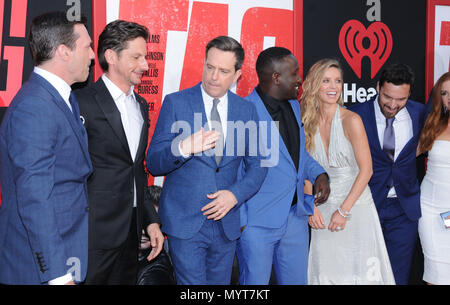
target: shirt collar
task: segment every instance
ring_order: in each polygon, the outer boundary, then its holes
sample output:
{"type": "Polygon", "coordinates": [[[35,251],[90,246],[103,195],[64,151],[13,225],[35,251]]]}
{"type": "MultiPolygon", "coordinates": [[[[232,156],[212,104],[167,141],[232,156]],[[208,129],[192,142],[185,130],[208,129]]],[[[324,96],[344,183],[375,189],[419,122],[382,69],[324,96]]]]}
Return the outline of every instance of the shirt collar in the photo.
{"type": "MultiPolygon", "coordinates": [[[[212,104],[214,99],[214,97],[212,97],[204,90],[202,85],[200,86],[204,103],[212,104]]],[[[225,94],[225,95],[219,98],[220,102],[218,105],[218,107],[220,107],[226,104],[228,100],[228,93],[225,94]]]]}
{"type": "MultiPolygon", "coordinates": [[[[378,100],[379,98],[379,96],[377,96],[374,102],[375,114],[377,122],[378,121],[386,122],[386,118],[381,111],[378,100]]],[[[395,116],[395,118],[394,122],[397,121],[401,121],[409,118],[409,116],[406,106],[400,110],[395,116]]]]}
{"type": "Polygon", "coordinates": [[[72,90],[70,86],[61,78],[55,74],[46,70],[43,69],[36,66],[35,66],[33,72],[39,75],[49,82],[58,92],[65,101],[69,101],[69,98],[72,90]]]}
{"type": "Polygon", "coordinates": [[[134,90],[134,86],[131,86],[129,92],[126,94],[115,84],[105,75],[107,74],[103,74],[102,77],[102,79],[106,86],[112,97],[115,101],[119,99],[122,95],[126,96],[130,96],[131,93],[134,100],[134,93],[133,95],[134,90]]]}
{"type": "Polygon", "coordinates": [[[259,84],[256,88],[256,90],[258,94],[263,102],[268,108],[269,113],[273,113],[278,111],[284,106],[290,106],[289,101],[287,100],[280,100],[276,99],[269,95],[263,92],[259,86],[259,84]]]}

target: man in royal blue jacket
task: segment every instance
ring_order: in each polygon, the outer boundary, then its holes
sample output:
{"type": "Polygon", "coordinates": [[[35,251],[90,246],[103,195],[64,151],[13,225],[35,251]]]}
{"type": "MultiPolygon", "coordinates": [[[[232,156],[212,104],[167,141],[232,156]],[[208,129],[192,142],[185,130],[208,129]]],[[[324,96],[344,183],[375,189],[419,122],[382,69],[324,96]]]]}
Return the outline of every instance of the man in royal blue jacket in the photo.
{"type": "Polygon", "coordinates": [[[258,119],[255,107],[230,91],[231,86],[241,76],[241,68],[244,58],[244,51],[240,44],[230,37],[220,36],[209,42],[206,48],[206,58],[204,63],[202,82],[191,88],[167,95],[164,101],[146,160],[149,171],[155,176],[166,176],[160,200],[159,212],[162,222],[162,231],[167,233],[169,246],[178,284],[230,284],[232,267],[237,239],[240,235],[239,206],[257,192],[265,177],[267,169],[261,166],[262,159],[258,151],[257,142],[251,142],[250,137],[258,135],[257,125],[258,119]],[[242,161],[245,165],[248,173],[238,182],[238,170],[242,161]]]}
{"type": "Polygon", "coordinates": [[[265,285],[269,283],[272,267],[274,266],[278,284],[307,284],[308,251],[309,245],[308,216],[313,214],[314,200],[312,196],[305,196],[303,191],[305,178],[315,184],[315,192],[320,194],[315,201],[321,203],[328,199],[329,189],[328,177],[324,170],[306,151],[303,124],[301,123],[300,106],[297,98],[300,82],[298,61],[288,49],[274,46],[261,52],[256,63],[259,84],[247,99],[256,107],[261,122],[265,122],[267,126],[272,126],[278,121],[278,128],[267,128],[268,136],[261,139],[267,139],[268,143],[263,145],[264,148],[271,148],[270,158],[266,160],[273,163],[268,167],[268,172],[260,191],[241,206],[241,222],[243,232],[238,244],[238,255],[240,271],[240,284],[265,285]]]}

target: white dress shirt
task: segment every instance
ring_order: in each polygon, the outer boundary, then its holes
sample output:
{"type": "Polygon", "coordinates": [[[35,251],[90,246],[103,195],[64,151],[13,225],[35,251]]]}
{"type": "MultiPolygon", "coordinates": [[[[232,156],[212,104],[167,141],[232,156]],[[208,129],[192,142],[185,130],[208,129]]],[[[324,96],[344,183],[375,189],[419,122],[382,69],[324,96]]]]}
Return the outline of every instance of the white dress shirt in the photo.
{"type": "Polygon", "coordinates": [[[39,75],[49,82],[58,92],[61,96],[71,111],[72,111],[72,109],[69,100],[70,95],[72,90],[70,86],[62,79],[58,76],[48,71],[35,66],[33,72],[39,75]]]}
{"type": "MultiPolygon", "coordinates": [[[[228,104],[228,97],[227,92],[223,97],[219,98],[220,102],[218,104],[217,109],[220,116],[223,134],[224,144],[226,139],[227,131],[227,126],[228,104]]],[[[211,111],[213,106],[213,102],[214,98],[208,95],[201,85],[201,87],[203,101],[209,129],[211,130],[212,129],[211,124],[211,111]]]]}
{"type": "MultiPolygon", "coordinates": [[[[413,127],[411,118],[405,106],[396,115],[394,120],[393,125],[395,136],[395,146],[394,161],[396,160],[399,154],[400,154],[404,147],[413,136],[413,127]]],[[[380,146],[383,148],[384,133],[386,126],[386,118],[381,111],[378,101],[378,96],[374,103],[376,122],[380,146]]],[[[395,187],[393,187],[389,191],[388,198],[398,197],[396,195],[395,187]]]]}
{"type": "MultiPolygon", "coordinates": [[[[127,94],[126,94],[119,88],[103,73],[102,79],[111,95],[121,115],[121,120],[126,136],[131,156],[133,161],[135,160],[140,140],[143,124],[143,120],[139,104],[136,100],[134,93],[134,86],[132,86],[127,94]]],[[[134,193],[133,206],[136,207],[137,200],[136,189],[136,184],[134,181],[134,193]]]]}

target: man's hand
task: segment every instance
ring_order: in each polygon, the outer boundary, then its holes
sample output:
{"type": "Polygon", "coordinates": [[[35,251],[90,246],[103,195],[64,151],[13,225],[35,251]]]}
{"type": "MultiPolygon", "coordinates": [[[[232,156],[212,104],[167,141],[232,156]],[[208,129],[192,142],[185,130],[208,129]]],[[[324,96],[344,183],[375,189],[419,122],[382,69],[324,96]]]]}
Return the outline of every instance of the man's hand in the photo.
{"type": "Polygon", "coordinates": [[[157,223],[151,223],[147,228],[147,232],[150,238],[150,242],[152,247],[152,249],[148,257],[147,258],[148,261],[150,261],[156,257],[161,251],[163,246],[164,241],[164,237],[160,229],[160,225],[157,223]]]}
{"type": "Polygon", "coordinates": [[[216,221],[222,219],[238,202],[236,198],[232,192],[227,190],[221,190],[215,193],[207,195],[208,198],[214,200],[200,210],[205,213],[202,215],[208,216],[207,219],[213,219],[216,221]]]}
{"type": "Polygon", "coordinates": [[[201,130],[193,134],[181,142],[180,145],[181,151],[183,155],[191,155],[199,153],[210,149],[215,147],[216,141],[220,138],[220,133],[214,130],[204,132],[204,128],[201,128],[201,130]]]}
{"type": "Polygon", "coordinates": [[[314,195],[315,199],[314,203],[316,205],[324,203],[328,198],[330,191],[329,179],[327,174],[326,173],[322,173],[317,177],[314,185],[315,193],[314,195]]]}

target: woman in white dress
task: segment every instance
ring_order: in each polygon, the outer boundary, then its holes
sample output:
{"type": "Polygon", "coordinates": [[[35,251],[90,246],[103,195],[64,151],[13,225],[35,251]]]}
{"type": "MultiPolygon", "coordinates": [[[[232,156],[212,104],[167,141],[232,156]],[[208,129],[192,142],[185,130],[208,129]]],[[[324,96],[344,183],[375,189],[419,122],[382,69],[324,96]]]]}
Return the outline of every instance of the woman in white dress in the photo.
{"type": "Polygon", "coordinates": [[[424,271],[423,280],[431,284],[450,284],[450,228],[445,227],[444,220],[450,221],[450,216],[441,217],[441,213],[450,212],[450,122],[449,118],[450,98],[450,72],[446,72],[437,82],[433,90],[433,101],[432,110],[427,119],[421,134],[418,149],[420,153],[428,152],[427,172],[421,186],[421,206],[422,216],[419,220],[419,234],[424,255],[424,271]]]}
{"type": "Polygon", "coordinates": [[[372,171],[371,155],[364,126],[359,115],[344,108],[341,96],[343,82],[341,69],[337,60],[323,59],[312,66],[303,84],[303,93],[301,98],[302,114],[306,139],[306,147],[312,157],[322,165],[330,177],[330,194],[327,202],[315,208],[314,215],[309,217],[309,223],[312,228],[309,258],[308,284],[396,284],[393,275],[376,210],[368,184],[372,171]]]}

